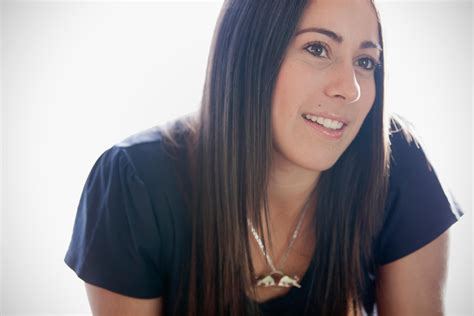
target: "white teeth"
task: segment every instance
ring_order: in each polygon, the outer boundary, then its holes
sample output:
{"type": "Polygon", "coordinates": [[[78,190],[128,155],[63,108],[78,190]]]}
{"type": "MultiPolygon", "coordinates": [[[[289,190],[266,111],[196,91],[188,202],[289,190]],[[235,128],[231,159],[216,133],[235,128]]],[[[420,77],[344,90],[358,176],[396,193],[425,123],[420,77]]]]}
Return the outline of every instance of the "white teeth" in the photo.
{"type": "Polygon", "coordinates": [[[306,114],[303,116],[307,119],[313,121],[311,122],[316,122],[325,127],[331,129],[339,129],[344,125],[342,122],[336,121],[326,118],[324,118],[307,114],[306,114]]]}

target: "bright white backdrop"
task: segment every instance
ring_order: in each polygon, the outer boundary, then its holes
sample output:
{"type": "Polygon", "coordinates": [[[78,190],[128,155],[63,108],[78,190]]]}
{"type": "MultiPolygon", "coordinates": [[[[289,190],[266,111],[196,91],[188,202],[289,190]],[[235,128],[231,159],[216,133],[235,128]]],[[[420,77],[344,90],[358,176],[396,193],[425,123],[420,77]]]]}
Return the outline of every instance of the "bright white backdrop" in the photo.
{"type": "MultiPolygon", "coordinates": [[[[105,149],[129,135],[196,109],[201,94],[212,32],[221,2],[180,2],[144,1],[140,2],[96,1],[73,2],[7,1],[1,5],[1,34],[2,156],[1,198],[2,213],[0,229],[1,242],[0,315],[89,313],[89,309],[82,281],[62,262],[70,240],[76,209],[85,180],[94,162],[105,149]]],[[[472,315],[472,173],[472,3],[468,1],[379,1],[384,31],[387,78],[387,108],[404,116],[414,124],[439,176],[454,194],[466,214],[452,229],[450,265],[446,296],[448,315],[472,315]]]]}

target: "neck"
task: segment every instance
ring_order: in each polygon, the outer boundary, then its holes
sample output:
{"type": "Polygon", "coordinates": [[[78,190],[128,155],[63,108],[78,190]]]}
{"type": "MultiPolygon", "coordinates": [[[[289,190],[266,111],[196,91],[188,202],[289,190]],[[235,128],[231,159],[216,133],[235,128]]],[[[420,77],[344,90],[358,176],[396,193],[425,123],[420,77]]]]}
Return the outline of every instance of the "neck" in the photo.
{"type": "MultiPolygon", "coordinates": [[[[292,163],[277,154],[273,162],[272,168],[270,173],[269,182],[267,190],[270,210],[270,216],[275,217],[279,217],[292,218],[298,215],[317,183],[320,172],[303,168],[292,163]]],[[[310,205],[314,205],[313,200],[310,205]]]]}

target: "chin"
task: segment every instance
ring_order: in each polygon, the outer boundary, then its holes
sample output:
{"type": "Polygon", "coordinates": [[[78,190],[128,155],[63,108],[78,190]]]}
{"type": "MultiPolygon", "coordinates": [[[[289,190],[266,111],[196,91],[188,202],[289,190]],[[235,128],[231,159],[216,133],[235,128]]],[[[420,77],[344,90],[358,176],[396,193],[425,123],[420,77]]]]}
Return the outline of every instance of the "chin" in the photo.
{"type": "Polygon", "coordinates": [[[308,161],[303,161],[298,164],[302,167],[302,168],[316,172],[322,172],[327,170],[333,167],[337,160],[331,159],[332,160],[322,161],[314,161],[316,160],[308,161]]]}
{"type": "Polygon", "coordinates": [[[332,162],[334,163],[321,165],[313,166],[312,165],[311,170],[319,172],[323,172],[330,169],[331,168],[332,168],[335,163],[336,162],[332,162]]]}
{"type": "Polygon", "coordinates": [[[341,155],[318,155],[318,153],[306,152],[307,153],[297,152],[285,153],[279,150],[275,150],[275,154],[276,161],[283,162],[283,164],[289,164],[313,172],[318,173],[329,169],[336,163],[340,156],[341,155]]]}

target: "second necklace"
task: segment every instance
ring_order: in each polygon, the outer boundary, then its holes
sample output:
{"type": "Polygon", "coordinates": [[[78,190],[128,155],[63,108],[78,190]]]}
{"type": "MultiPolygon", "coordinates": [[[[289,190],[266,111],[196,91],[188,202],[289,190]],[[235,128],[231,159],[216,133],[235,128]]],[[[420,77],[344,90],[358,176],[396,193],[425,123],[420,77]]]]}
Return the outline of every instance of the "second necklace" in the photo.
{"type": "Polygon", "coordinates": [[[265,249],[261,240],[257,232],[250,221],[248,219],[248,224],[257,243],[262,253],[267,259],[267,261],[272,271],[268,274],[261,277],[257,277],[256,282],[257,287],[273,287],[282,288],[294,287],[301,288],[298,275],[291,277],[283,272],[282,271],[285,263],[296,239],[299,233],[303,220],[305,214],[309,204],[309,198],[304,206],[302,211],[298,222],[287,249],[283,256],[281,264],[279,270],[275,267],[271,258],[268,253],[265,249]]]}

